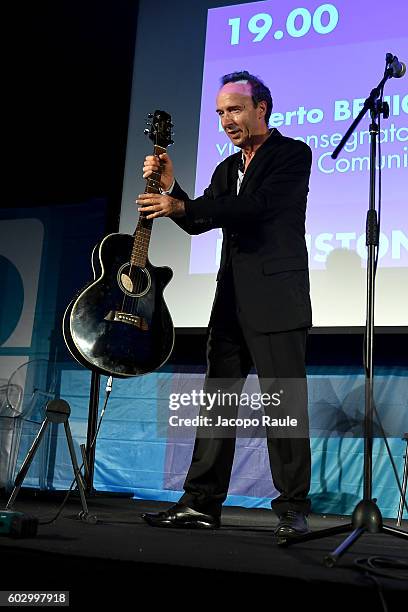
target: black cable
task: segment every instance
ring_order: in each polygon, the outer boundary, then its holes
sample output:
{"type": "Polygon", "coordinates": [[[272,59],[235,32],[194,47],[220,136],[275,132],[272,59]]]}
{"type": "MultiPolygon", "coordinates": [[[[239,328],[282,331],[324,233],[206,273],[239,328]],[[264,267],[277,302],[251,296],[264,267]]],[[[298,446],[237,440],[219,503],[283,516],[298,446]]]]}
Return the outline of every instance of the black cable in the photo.
{"type": "MultiPolygon", "coordinates": [[[[375,261],[374,278],[376,275],[379,255],[380,245],[381,219],[382,188],[382,162],[381,139],[381,114],[383,110],[384,101],[383,103],[384,89],[385,83],[383,83],[380,94],[379,101],[378,125],[379,129],[378,142],[378,157],[379,161],[378,190],[378,229],[379,245],[377,249],[375,261]]],[[[386,64],[384,75],[384,77],[387,70],[388,64],[386,64]]]]}
{"type": "Polygon", "coordinates": [[[408,581],[408,562],[402,559],[393,557],[388,557],[374,556],[372,557],[355,559],[354,564],[357,568],[374,575],[386,578],[397,580],[408,581]],[[402,570],[407,570],[400,574],[395,572],[402,570]],[[388,569],[393,571],[384,571],[388,569]]]}
{"type": "Polygon", "coordinates": [[[384,595],[381,583],[377,578],[377,577],[372,574],[369,573],[369,571],[365,571],[365,577],[370,580],[374,583],[382,605],[383,612],[388,612],[388,607],[384,597],[384,595]]]}
{"type": "MultiPolygon", "coordinates": [[[[374,267],[374,283],[376,278],[380,246],[381,216],[382,190],[382,162],[381,158],[382,154],[381,147],[381,115],[383,107],[383,100],[385,81],[381,88],[379,98],[379,106],[377,106],[378,111],[378,157],[379,161],[378,186],[378,207],[377,228],[377,232],[379,244],[376,248],[374,267]]],[[[363,362],[364,370],[367,376],[366,350],[367,340],[367,320],[364,332],[363,345],[363,362]]],[[[385,76],[389,67],[389,63],[387,61],[383,76],[385,76]]],[[[377,100],[374,104],[378,104],[377,100]]]]}
{"type": "Polygon", "coordinates": [[[388,608],[385,599],[383,591],[383,586],[378,579],[378,577],[390,579],[408,581],[408,571],[407,571],[399,575],[395,571],[402,570],[408,570],[408,563],[404,560],[397,558],[374,556],[373,557],[363,558],[359,558],[354,561],[354,564],[356,568],[364,572],[365,577],[371,580],[375,584],[382,606],[384,612],[388,612],[388,608]],[[391,569],[394,571],[390,572],[384,571],[384,569],[391,569]]]}
{"type": "MultiPolygon", "coordinates": [[[[70,487],[65,496],[63,501],[60,506],[55,516],[50,520],[42,522],[39,522],[39,525],[48,525],[54,523],[59,517],[67,502],[75,484],[76,484],[76,475],[80,473],[84,465],[84,460],[81,465],[78,469],[78,471],[75,475],[70,487]]],[[[108,379],[105,390],[105,398],[98,425],[94,438],[91,443],[90,448],[91,450],[96,442],[105,412],[107,404],[112,388],[112,375],[108,379]]]]}

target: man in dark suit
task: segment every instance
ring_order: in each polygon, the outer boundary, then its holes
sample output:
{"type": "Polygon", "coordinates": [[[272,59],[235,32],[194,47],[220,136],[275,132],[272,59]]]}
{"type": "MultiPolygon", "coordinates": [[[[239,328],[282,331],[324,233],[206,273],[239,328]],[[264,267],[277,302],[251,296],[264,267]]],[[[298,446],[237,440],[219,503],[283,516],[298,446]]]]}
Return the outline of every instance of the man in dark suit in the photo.
{"type": "MultiPolygon", "coordinates": [[[[304,383],[301,393],[291,393],[298,398],[295,413],[302,423],[303,433],[292,437],[268,431],[267,444],[274,485],[280,494],[271,503],[280,520],[275,532],[279,536],[290,536],[306,532],[310,503],[307,498],[310,482],[310,445],[308,435],[305,362],[306,335],[311,323],[307,253],[305,241],[305,216],[311,161],[311,149],[302,142],[282,136],[278,130],[267,128],[273,104],[269,90],[258,78],[245,71],[224,76],[217,98],[217,111],[223,128],[233,144],[241,150],[218,165],[202,197],[191,200],[175,181],[172,163],[167,154],[146,157],[143,177],[149,177],[161,167],[162,194],[144,194],[138,197],[139,210],[149,218],[169,216],[190,234],[198,234],[214,228],[222,228],[224,237],[217,289],[209,325],[206,389],[212,389],[211,381],[228,381],[239,390],[254,364],[263,390],[272,388],[269,381],[277,379],[304,383]]],[[[165,512],[143,514],[144,519],[153,526],[217,528],[220,523],[221,507],[227,494],[235,447],[234,435],[197,434],[192,461],[184,486],[185,492],[178,503],[165,512]]]]}

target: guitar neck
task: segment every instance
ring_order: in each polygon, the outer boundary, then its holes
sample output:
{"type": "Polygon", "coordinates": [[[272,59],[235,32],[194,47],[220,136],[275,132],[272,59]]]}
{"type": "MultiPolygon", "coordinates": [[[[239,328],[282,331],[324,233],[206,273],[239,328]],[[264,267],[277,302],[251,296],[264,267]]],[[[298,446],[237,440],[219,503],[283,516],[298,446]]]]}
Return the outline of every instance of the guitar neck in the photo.
{"type": "MultiPolygon", "coordinates": [[[[146,265],[153,221],[152,219],[148,220],[143,214],[140,213],[134,236],[134,241],[130,260],[132,265],[144,268],[146,265]]],[[[146,181],[146,185],[144,193],[160,193],[161,171],[152,174],[146,181]]],[[[166,152],[166,148],[156,145],[155,144],[153,154],[158,156],[166,152]]]]}

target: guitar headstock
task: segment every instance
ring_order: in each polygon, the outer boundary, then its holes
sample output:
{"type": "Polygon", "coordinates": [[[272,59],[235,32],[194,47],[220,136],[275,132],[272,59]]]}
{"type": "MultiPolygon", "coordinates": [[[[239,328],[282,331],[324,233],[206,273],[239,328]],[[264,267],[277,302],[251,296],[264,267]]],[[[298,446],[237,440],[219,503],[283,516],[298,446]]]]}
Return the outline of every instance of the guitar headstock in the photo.
{"type": "Polygon", "coordinates": [[[144,134],[148,134],[149,138],[153,141],[155,146],[166,148],[175,142],[172,139],[172,129],[173,125],[171,121],[171,116],[165,111],[157,110],[152,114],[147,115],[149,120],[147,124],[149,127],[144,130],[144,134]]]}

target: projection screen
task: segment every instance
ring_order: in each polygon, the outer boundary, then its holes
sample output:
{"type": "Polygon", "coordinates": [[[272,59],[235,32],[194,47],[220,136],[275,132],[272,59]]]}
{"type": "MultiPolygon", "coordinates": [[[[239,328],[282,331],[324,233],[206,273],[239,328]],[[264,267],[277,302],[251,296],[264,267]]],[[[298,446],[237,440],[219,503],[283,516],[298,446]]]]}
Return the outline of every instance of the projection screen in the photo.
{"type": "MultiPolygon", "coordinates": [[[[147,114],[161,108],[172,114],[176,143],[168,151],[174,162],[177,180],[192,198],[201,195],[218,163],[234,152],[234,147],[221,128],[215,110],[215,99],[222,74],[244,69],[262,78],[271,90],[274,104],[270,124],[285,135],[306,141],[312,149],[313,161],[307,216],[306,237],[309,255],[314,327],[349,327],[365,325],[366,263],[365,228],[369,189],[369,114],[364,118],[336,161],[330,155],[361,108],[364,100],[383,76],[385,53],[390,52],[408,62],[408,40],[406,33],[408,6],[405,0],[395,0],[389,20],[384,17],[386,8],[374,10],[370,0],[335,0],[331,3],[303,1],[231,3],[206,0],[198,3],[160,2],[153,12],[148,2],[141,1],[136,44],[128,143],[120,223],[120,232],[133,233],[137,220],[135,199],[145,188],[141,170],[144,156],[152,153],[152,143],[142,135],[147,114]]],[[[408,75],[387,81],[384,96],[390,107],[389,119],[382,118],[380,127],[382,200],[375,320],[377,326],[408,326],[408,75]]],[[[188,236],[168,218],[154,221],[149,257],[153,265],[169,265],[175,276],[164,293],[176,327],[192,328],[207,326],[214,294],[223,233],[219,229],[194,237],[188,236]]]]}

